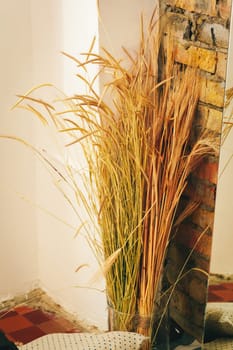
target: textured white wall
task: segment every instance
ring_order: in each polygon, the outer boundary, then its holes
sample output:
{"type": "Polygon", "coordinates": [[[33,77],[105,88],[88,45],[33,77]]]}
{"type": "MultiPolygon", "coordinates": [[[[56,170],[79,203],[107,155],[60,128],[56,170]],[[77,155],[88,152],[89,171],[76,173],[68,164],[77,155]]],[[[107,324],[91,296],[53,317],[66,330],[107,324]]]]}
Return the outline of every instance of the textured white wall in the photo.
{"type": "Polygon", "coordinates": [[[131,53],[136,50],[138,47],[140,35],[140,18],[142,14],[145,21],[145,27],[148,20],[151,16],[153,11],[156,7],[157,0],[117,0],[119,1],[111,0],[99,0],[100,8],[100,25],[99,29],[100,37],[99,39],[100,43],[100,47],[105,47],[117,57],[122,58],[123,50],[122,52],[122,47],[126,47],[131,53]]]}
{"type": "MultiPolygon", "coordinates": [[[[0,157],[1,161],[0,182],[0,264],[1,268],[0,275],[0,299],[9,298],[18,293],[24,292],[32,288],[38,276],[36,222],[35,209],[17,195],[16,190],[35,200],[35,159],[29,151],[17,143],[0,139],[0,157]]],[[[28,90],[32,85],[32,48],[31,31],[30,0],[24,0],[18,1],[11,0],[1,2],[0,11],[0,54],[1,58],[0,71],[1,80],[0,89],[0,134],[9,134],[34,139],[35,129],[33,122],[27,117],[23,111],[11,112],[10,108],[16,101],[16,94],[28,90]]]]}
{"type": "MultiPolygon", "coordinates": [[[[31,202],[49,210],[75,227],[79,226],[77,219],[55,188],[48,173],[32,155],[17,144],[0,140],[0,148],[2,164],[0,176],[1,176],[1,247],[4,251],[0,256],[1,273],[0,298],[4,299],[8,296],[27,291],[39,280],[40,285],[58,302],[81,319],[102,329],[107,329],[107,314],[105,294],[96,290],[83,288],[96,270],[97,265],[92,253],[82,237],[74,238],[74,230],[21,199],[11,190],[14,187],[28,197],[31,202]],[[82,264],[89,265],[75,274],[75,269],[82,264]],[[6,184],[12,188],[8,191],[6,184]]],[[[94,35],[98,35],[96,0],[10,0],[1,4],[0,12],[1,60],[1,93],[4,102],[1,106],[1,129],[5,132],[21,135],[61,160],[60,154],[54,143],[54,135],[49,129],[43,128],[38,120],[32,118],[31,113],[17,111],[9,115],[9,108],[15,100],[14,93],[23,93],[33,86],[45,82],[52,82],[67,93],[80,92],[83,88],[74,76],[76,72],[76,66],[60,54],[62,50],[76,56],[81,52],[86,52],[94,35]]],[[[114,1],[101,0],[101,22],[99,30],[100,44],[105,46],[116,55],[120,55],[122,45],[132,50],[137,48],[139,36],[139,18],[142,10],[147,16],[151,14],[154,7],[154,0],[124,0],[114,1]]],[[[80,154],[74,153],[72,161],[80,160],[80,154]]],[[[51,96],[48,90],[43,94],[46,98],[51,96]]],[[[99,287],[103,289],[104,285],[100,283],[99,287]]]]}
{"type": "MultiPolygon", "coordinates": [[[[76,314],[82,320],[88,323],[96,325],[101,328],[106,328],[106,315],[105,294],[85,288],[89,279],[97,268],[96,262],[90,249],[85,240],[81,237],[74,238],[75,231],[38,209],[37,214],[37,224],[39,252],[39,276],[43,289],[66,309],[76,314]],[[75,272],[76,268],[83,264],[89,264],[80,274],[75,272]]],[[[36,68],[34,75],[35,83],[52,82],[68,94],[83,92],[83,87],[75,76],[77,70],[75,64],[59,52],[64,51],[74,56],[78,56],[80,52],[87,52],[93,38],[98,32],[98,22],[96,0],[43,0],[39,2],[32,1],[32,16],[33,50],[34,64],[36,68]]],[[[80,222],[57,190],[46,170],[37,162],[37,200],[41,207],[45,208],[75,228],[79,226],[80,222]]],[[[37,144],[42,148],[46,148],[47,152],[62,162],[63,158],[60,147],[56,148],[56,138],[51,130],[37,127],[37,144]]],[[[80,153],[73,152],[73,163],[82,159],[80,153]]]]}

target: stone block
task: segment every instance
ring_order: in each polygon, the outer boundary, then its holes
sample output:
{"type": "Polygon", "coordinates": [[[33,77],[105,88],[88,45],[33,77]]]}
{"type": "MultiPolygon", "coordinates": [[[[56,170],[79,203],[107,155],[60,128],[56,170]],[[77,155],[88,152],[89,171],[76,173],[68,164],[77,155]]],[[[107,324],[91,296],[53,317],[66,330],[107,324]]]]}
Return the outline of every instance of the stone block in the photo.
{"type": "Polygon", "coordinates": [[[175,46],[175,59],[177,62],[192,66],[193,67],[199,68],[204,71],[211,73],[214,73],[216,69],[217,59],[217,55],[215,51],[187,44],[187,48],[184,44],[178,43],[175,46]]]}
{"type": "Polygon", "coordinates": [[[175,6],[179,8],[183,9],[187,11],[199,13],[206,14],[210,16],[216,16],[217,14],[216,4],[215,0],[170,0],[166,0],[166,3],[172,6],[175,6]]]}
{"type": "Polygon", "coordinates": [[[228,56],[227,53],[219,52],[217,52],[217,62],[216,75],[220,78],[224,80],[226,79],[226,75],[227,63],[228,56]]]}
{"type": "Polygon", "coordinates": [[[170,29],[171,30],[174,37],[177,38],[183,39],[185,33],[189,25],[189,20],[185,15],[177,13],[169,12],[167,14],[168,23],[168,27],[164,30],[169,31],[166,29],[170,29]]]}
{"type": "Polygon", "coordinates": [[[222,123],[223,114],[222,111],[218,110],[219,109],[212,108],[206,105],[200,104],[199,103],[198,110],[198,121],[202,127],[214,132],[219,133],[221,133],[222,123]]]}
{"type": "Polygon", "coordinates": [[[203,76],[201,80],[200,101],[201,101],[208,104],[219,107],[223,107],[224,105],[225,86],[225,82],[223,81],[217,81],[211,80],[206,77],[203,76]]]}
{"type": "Polygon", "coordinates": [[[207,22],[203,22],[203,23],[198,29],[197,40],[200,40],[199,41],[215,47],[226,48],[228,48],[229,33],[229,29],[223,24],[219,23],[207,22]]]}

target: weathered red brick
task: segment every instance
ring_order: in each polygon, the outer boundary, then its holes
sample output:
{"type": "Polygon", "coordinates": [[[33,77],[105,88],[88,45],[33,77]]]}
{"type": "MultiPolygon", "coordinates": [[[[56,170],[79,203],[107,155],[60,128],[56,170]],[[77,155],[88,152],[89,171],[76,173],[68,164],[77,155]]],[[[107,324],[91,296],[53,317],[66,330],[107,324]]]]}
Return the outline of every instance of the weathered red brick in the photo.
{"type": "Polygon", "coordinates": [[[205,210],[203,209],[203,214],[201,215],[206,215],[208,218],[204,221],[206,221],[206,224],[202,225],[198,225],[205,229],[208,223],[208,225],[212,222],[211,218],[211,214],[207,213],[209,212],[214,212],[215,207],[216,191],[216,185],[205,180],[199,178],[193,175],[191,180],[187,188],[184,193],[184,200],[182,197],[181,202],[182,204],[183,202],[183,208],[191,201],[197,203],[197,208],[194,213],[199,210],[199,208],[205,208],[205,210]],[[206,209],[207,212],[205,212],[206,209]]]}
{"type": "Polygon", "coordinates": [[[200,304],[205,303],[207,291],[206,284],[202,279],[197,278],[193,278],[190,282],[189,289],[189,295],[200,304]]]}
{"type": "MultiPolygon", "coordinates": [[[[166,268],[166,275],[169,283],[173,284],[175,283],[183,268],[186,268],[185,271],[187,270],[187,266],[191,259],[192,263],[192,266],[197,267],[205,272],[209,272],[209,257],[205,256],[201,257],[199,253],[194,251],[191,255],[187,265],[187,258],[190,254],[190,250],[181,245],[177,244],[177,242],[171,242],[169,248],[168,252],[168,256],[169,263],[166,268]]],[[[178,285],[179,289],[182,290],[187,291],[189,287],[190,280],[194,275],[194,271],[192,270],[187,275],[186,273],[186,277],[182,277],[178,285]]],[[[205,281],[206,275],[204,273],[200,275],[205,281]]]]}
{"type": "Polygon", "coordinates": [[[206,180],[214,184],[217,184],[218,178],[218,161],[212,162],[205,160],[200,164],[200,165],[196,171],[195,170],[195,175],[201,179],[206,180]]]}
{"type": "Polygon", "coordinates": [[[190,249],[204,256],[208,257],[210,256],[211,248],[211,238],[203,229],[203,232],[200,232],[194,229],[189,225],[187,224],[183,224],[178,233],[176,239],[177,242],[190,249]]]}
{"type": "Polygon", "coordinates": [[[200,207],[201,208],[198,208],[192,216],[191,219],[192,223],[196,224],[197,225],[204,230],[208,227],[212,229],[213,228],[214,220],[214,211],[212,211],[206,210],[200,207]]]}
{"type": "Polygon", "coordinates": [[[195,177],[192,181],[192,185],[189,185],[185,192],[186,195],[188,195],[195,201],[203,204],[210,208],[214,208],[215,204],[216,189],[216,185],[210,183],[206,183],[206,181],[201,180],[195,177]]]}
{"type": "MultiPolygon", "coordinates": [[[[216,142],[220,141],[219,137],[222,123],[222,109],[224,105],[224,94],[229,30],[227,25],[229,21],[231,0],[161,0],[164,4],[172,5],[168,9],[167,15],[169,19],[170,28],[177,43],[175,57],[177,62],[200,68],[202,76],[198,114],[196,120],[195,130],[202,126],[216,134],[216,142]]],[[[202,204],[186,224],[181,225],[174,242],[170,243],[169,258],[170,264],[167,271],[170,282],[174,283],[181,267],[189,253],[195,246],[188,264],[209,271],[209,266],[212,237],[211,230],[214,219],[215,196],[217,179],[217,161],[208,159],[190,178],[190,182],[185,192],[185,200],[197,200],[202,204]],[[201,228],[205,229],[207,225],[211,227],[208,232],[202,235],[201,228]],[[200,242],[195,245],[201,234],[200,242]]],[[[202,337],[203,333],[205,296],[206,296],[205,281],[191,273],[188,278],[183,278],[177,287],[177,292],[174,299],[171,303],[171,315],[183,329],[191,334],[197,339],[202,337]]]]}

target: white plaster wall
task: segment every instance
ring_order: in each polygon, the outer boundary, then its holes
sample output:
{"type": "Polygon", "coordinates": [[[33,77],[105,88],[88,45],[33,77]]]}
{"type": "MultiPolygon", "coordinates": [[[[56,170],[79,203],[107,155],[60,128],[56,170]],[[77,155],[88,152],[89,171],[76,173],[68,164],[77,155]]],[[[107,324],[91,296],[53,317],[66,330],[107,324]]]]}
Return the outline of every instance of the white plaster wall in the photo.
{"type": "Polygon", "coordinates": [[[126,48],[132,53],[139,48],[138,47],[140,36],[140,18],[143,14],[145,28],[158,2],[157,0],[151,1],[153,0],[102,0],[99,1],[100,9],[100,24],[99,28],[100,38],[100,47],[105,47],[117,57],[121,58],[124,57],[122,47],[126,48]]]}
{"type": "MultiPolygon", "coordinates": [[[[107,329],[107,312],[104,292],[84,287],[98,267],[92,253],[82,237],[74,238],[74,230],[39,209],[35,204],[53,213],[75,228],[80,224],[70,208],[66,204],[63,197],[58,193],[48,173],[32,155],[17,144],[0,142],[0,150],[4,169],[1,173],[1,232],[3,232],[1,240],[4,250],[0,257],[0,266],[5,266],[5,270],[1,269],[0,297],[5,297],[9,294],[13,295],[18,291],[24,291],[39,280],[42,287],[65,308],[74,313],[82,320],[103,329],[107,329]],[[19,199],[12,190],[14,186],[28,198],[34,205],[19,199]],[[88,265],[76,274],[75,269],[82,264],[88,265]],[[6,187],[9,182],[10,194],[6,187]]],[[[86,52],[94,35],[97,34],[96,0],[10,0],[1,5],[0,11],[1,17],[0,25],[1,45],[0,50],[4,59],[1,63],[1,73],[6,88],[0,87],[4,103],[1,109],[1,129],[5,132],[21,134],[39,147],[44,148],[54,157],[63,160],[57,147],[57,140],[51,131],[42,127],[40,122],[27,113],[14,112],[13,123],[7,109],[15,100],[13,96],[17,93],[23,93],[33,86],[45,82],[51,82],[68,93],[83,91],[83,87],[74,78],[76,66],[60,54],[61,49],[76,56],[81,52],[86,52]]],[[[129,49],[137,48],[139,36],[139,18],[142,10],[149,17],[156,4],[151,0],[126,0],[112,1],[101,0],[100,44],[119,56],[122,44],[129,49]]],[[[80,154],[72,153],[72,163],[80,159],[80,154]]],[[[53,96],[47,89],[43,97],[53,96]]],[[[103,281],[97,286],[103,291],[104,287],[103,281]]]]}
{"type": "MultiPolygon", "coordinates": [[[[35,196],[35,159],[27,149],[15,142],[0,139],[0,157],[1,161],[0,182],[0,247],[1,251],[0,258],[0,301],[29,290],[33,287],[38,276],[36,224],[35,209],[18,196],[16,191],[20,192],[34,200],[35,196]]],[[[0,69],[1,82],[0,87],[0,134],[8,134],[33,139],[35,132],[34,124],[27,117],[23,111],[11,112],[10,108],[17,100],[16,95],[29,89],[32,84],[32,48],[31,33],[30,0],[10,1],[1,1],[0,12],[0,54],[1,58],[0,69]]]]}
{"type": "MultiPolygon", "coordinates": [[[[213,239],[210,272],[224,274],[233,274],[233,256],[232,252],[233,242],[233,208],[232,204],[233,198],[233,158],[231,159],[233,152],[233,132],[231,131],[221,148],[220,156],[219,173],[216,201],[215,218],[213,239]]],[[[233,64],[232,66],[233,58],[233,14],[231,17],[231,26],[229,44],[228,62],[227,71],[226,88],[233,88],[233,64]]],[[[233,104],[231,104],[230,109],[225,111],[225,115],[228,116],[229,110],[233,111],[233,104]]]]}
{"type": "MultiPolygon", "coordinates": [[[[75,230],[80,224],[72,210],[57,190],[47,172],[38,161],[37,168],[37,201],[41,207],[47,209],[58,217],[74,227],[73,229],[50,216],[40,210],[37,211],[37,222],[39,253],[39,276],[42,288],[59,303],[70,312],[77,314],[78,318],[87,323],[96,325],[101,328],[106,328],[106,315],[105,294],[86,288],[88,280],[97,268],[95,259],[86,242],[81,236],[74,239],[75,230]],[[82,264],[88,264],[84,272],[76,273],[76,268],[82,264]]],[[[83,92],[83,87],[74,75],[77,71],[75,64],[59,52],[64,51],[77,57],[80,52],[87,52],[94,35],[97,35],[97,12],[95,0],[59,0],[43,0],[39,2],[32,1],[32,10],[33,48],[34,63],[37,69],[34,75],[36,85],[42,82],[52,82],[68,94],[83,92]]],[[[37,144],[48,151],[52,156],[62,162],[64,148],[56,145],[58,141],[52,132],[43,128],[37,128],[37,144]]],[[[73,152],[73,164],[82,157],[79,153],[73,152]]]]}

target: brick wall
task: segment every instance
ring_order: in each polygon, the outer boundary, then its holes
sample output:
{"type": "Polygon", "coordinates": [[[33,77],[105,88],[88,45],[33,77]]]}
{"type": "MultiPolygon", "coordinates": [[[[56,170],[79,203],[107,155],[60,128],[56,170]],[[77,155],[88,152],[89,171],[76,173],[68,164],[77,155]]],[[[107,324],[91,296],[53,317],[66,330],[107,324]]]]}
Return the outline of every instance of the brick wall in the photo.
{"type": "MultiPolygon", "coordinates": [[[[175,58],[177,62],[199,67],[201,71],[201,89],[195,128],[201,125],[212,131],[216,136],[216,141],[220,143],[220,136],[224,98],[224,93],[230,18],[231,0],[160,0],[160,4],[168,23],[166,28],[170,27],[175,40],[175,58]]],[[[183,204],[191,198],[200,201],[200,206],[190,218],[182,224],[176,237],[171,243],[168,253],[166,272],[167,280],[172,284],[177,281],[177,277],[182,267],[186,261],[185,274],[175,288],[170,304],[170,316],[185,330],[200,340],[202,340],[208,279],[207,275],[203,271],[209,272],[209,266],[213,225],[218,166],[218,157],[212,157],[205,160],[192,176],[183,200],[183,204]],[[186,259],[192,251],[190,258],[186,259]],[[195,245],[199,238],[199,243],[195,245]]]]}

